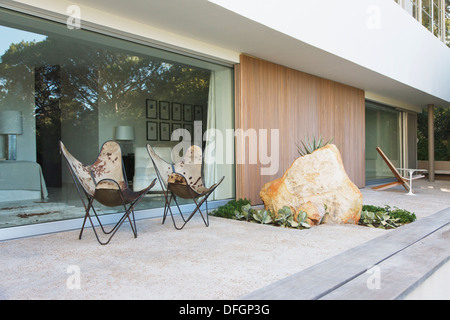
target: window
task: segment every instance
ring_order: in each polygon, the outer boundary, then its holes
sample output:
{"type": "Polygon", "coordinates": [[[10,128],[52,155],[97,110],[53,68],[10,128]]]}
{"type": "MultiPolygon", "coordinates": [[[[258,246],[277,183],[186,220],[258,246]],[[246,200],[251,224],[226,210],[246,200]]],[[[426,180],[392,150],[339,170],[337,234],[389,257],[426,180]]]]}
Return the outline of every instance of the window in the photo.
{"type": "Polygon", "coordinates": [[[401,167],[402,163],[401,131],[400,112],[392,108],[386,107],[366,100],[365,115],[365,120],[366,140],[365,144],[366,148],[366,155],[365,159],[366,165],[366,181],[384,179],[392,177],[392,174],[376,150],[376,147],[380,147],[396,167],[401,167]]]}
{"type": "MultiPolygon", "coordinates": [[[[1,10],[0,15],[0,110],[0,123],[13,121],[13,114],[19,114],[20,133],[12,135],[0,130],[0,221],[0,228],[83,217],[84,211],[66,165],[59,152],[58,140],[63,141],[68,150],[83,163],[89,164],[95,160],[100,148],[105,141],[115,139],[121,143],[128,179],[137,190],[155,178],[139,167],[145,159],[147,143],[159,149],[163,157],[170,161],[171,150],[179,141],[171,141],[171,132],[178,128],[192,128],[195,120],[201,122],[203,133],[213,123],[218,130],[233,129],[233,72],[232,68],[83,30],[70,30],[64,25],[1,10]],[[16,160],[8,160],[10,141],[10,135],[15,137],[16,160]],[[220,117],[220,121],[210,123],[210,117],[220,117]]],[[[225,199],[234,197],[234,164],[215,164],[214,170],[223,173],[228,181],[215,192],[214,199],[225,199]]],[[[162,207],[164,203],[162,197],[148,196],[140,204],[139,210],[162,207]]],[[[115,213],[123,208],[106,208],[101,209],[102,214],[115,213]]]]}
{"type": "Polygon", "coordinates": [[[450,48],[450,0],[445,0],[445,27],[444,25],[445,31],[445,42],[450,48]]]}
{"type": "Polygon", "coordinates": [[[450,0],[404,0],[403,3],[396,1],[398,3],[426,28],[438,38],[449,46],[450,46],[450,0]]]}

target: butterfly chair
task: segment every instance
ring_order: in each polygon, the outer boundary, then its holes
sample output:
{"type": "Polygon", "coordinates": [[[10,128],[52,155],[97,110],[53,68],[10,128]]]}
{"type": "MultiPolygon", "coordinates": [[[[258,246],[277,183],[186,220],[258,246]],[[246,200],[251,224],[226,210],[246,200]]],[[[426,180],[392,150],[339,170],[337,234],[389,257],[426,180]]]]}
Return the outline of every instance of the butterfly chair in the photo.
{"type": "Polygon", "coordinates": [[[202,152],[201,148],[195,145],[189,147],[184,156],[178,163],[169,163],[158,156],[150,145],[147,143],[147,149],[156,171],[166,201],[163,216],[163,225],[169,211],[175,228],[181,231],[198,210],[207,228],[209,225],[207,199],[220,184],[225,177],[224,177],[217,183],[208,188],[205,186],[202,171],[202,152]],[[194,210],[185,219],[176,197],[193,200],[195,204],[194,210]],[[171,206],[172,199],[175,203],[183,222],[181,226],[177,226],[173,214],[171,206]],[[201,208],[204,202],[206,206],[206,220],[201,208]]]}
{"type": "Polygon", "coordinates": [[[60,140],[60,149],[67,163],[70,172],[77,188],[78,193],[85,209],[85,215],[79,237],[81,239],[87,218],[89,219],[95,235],[99,243],[103,245],[108,244],[117,231],[127,218],[135,238],[137,237],[137,232],[134,214],[134,208],[144,196],[156,183],[156,179],[147,187],[139,191],[133,191],[129,189],[124,170],[121,151],[119,144],[114,141],[108,141],[104,143],[96,160],[92,165],[84,165],[69,153],[64,145],[60,140]],[[106,231],[100,220],[94,207],[94,200],[108,207],[123,206],[125,210],[124,214],[110,231],[106,231]],[[103,233],[110,235],[106,242],[102,242],[98,235],[91,216],[91,211],[93,212],[103,233]]]}

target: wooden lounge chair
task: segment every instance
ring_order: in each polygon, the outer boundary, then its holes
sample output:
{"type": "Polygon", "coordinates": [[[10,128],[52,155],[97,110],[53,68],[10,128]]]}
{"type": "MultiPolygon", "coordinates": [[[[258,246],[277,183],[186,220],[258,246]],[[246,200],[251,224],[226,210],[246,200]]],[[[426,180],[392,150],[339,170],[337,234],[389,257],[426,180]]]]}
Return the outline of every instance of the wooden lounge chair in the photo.
{"type": "MultiPolygon", "coordinates": [[[[383,190],[397,186],[401,186],[400,185],[404,187],[406,191],[409,191],[409,194],[412,194],[412,190],[411,186],[412,180],[418,179],[424,177],[424,175],[418,175],[414,176],[413,177],[412,172],[411,173],[409,178],[403,177],[391,162],[389,159],[379,147],[376,148],[376,149],[391,171],[394,175],[397,180],[397,181],[385,184],[372,187],[372,189],[377,190],[383,190]],[[408,182],[409,179],[409,184],[408,182]]],[[[415,169],[411,171],[415,171],[419,169],[415,169]]],[[[409,169],[403,169],[406,170],[411,170],[409,169]]]]}

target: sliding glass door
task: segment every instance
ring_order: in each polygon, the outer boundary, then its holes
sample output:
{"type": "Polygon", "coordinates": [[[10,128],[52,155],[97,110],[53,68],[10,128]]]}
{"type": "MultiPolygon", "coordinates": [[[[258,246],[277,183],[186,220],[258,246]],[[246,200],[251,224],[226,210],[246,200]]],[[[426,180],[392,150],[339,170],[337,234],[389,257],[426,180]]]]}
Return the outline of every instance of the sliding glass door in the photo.
{"type": "Polygon", "coordinates": [[[401,167],[402,161],[402,146],[401,115],[400,111],[374,103],[366,100],[365,119],[365,132],[366,154],[365,163],[366,171],[366,183],[370,184],[373,180],[380,180],[393,177],[391,172],[376,150],[376,147],[380,147],[386,155],[396,167],[401,167]]]}
{"type": "MultiPolygon", "coordinates": [[[[234,127],[233,98],[233,69],[229,67],[84,30],[72,30],[61,24],[28,16],[5,10],[0,10],[0,105],[1,123],[15,123],[16,118],[21,130],[0,127],[0,228],[83,217],[84,210],[66,165],[60,155],[58,141],[63,141],[68,150],[83,163],[89,164],[94,161],[103,143],[108,140],[117,140],[121,143],[127,177],[135,190],[140,190],[155,178],[146,149],[146,143],[151,144],[168,161],[172,160],[172,148],[179,143],[178,137],[172,139],[173,130],[183,128],[193,135],[198,123],[202,129],[191,140],[205,147],[203,133],[208,129],[225,131],[234,127]],[[10,134],[15,136],[16,159],[10,159],[6,151],[10,134]]],[[[234,164],[218,164],[210,160],[207,173],[227,178],[215,193],[213,199],[228,199],[234,197],[234,164]]],[[[148,196],[140,205],[139,210],[163,207],[163,197],[148,196]]],[[[119,207],[99,209],[101,214],[108,214],[123,210],[119,207]]]]}

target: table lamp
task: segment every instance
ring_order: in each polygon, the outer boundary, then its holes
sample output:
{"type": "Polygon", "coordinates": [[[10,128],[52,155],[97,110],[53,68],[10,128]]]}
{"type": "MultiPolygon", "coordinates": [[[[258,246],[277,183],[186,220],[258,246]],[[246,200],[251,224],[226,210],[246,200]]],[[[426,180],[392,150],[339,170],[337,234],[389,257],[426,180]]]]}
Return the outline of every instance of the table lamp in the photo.
{"type": "Polygon", "coordinates": [[[115,139],[118,140],[122,140],[127,141],[134,140],[134,128],[131,126],[117,126],[116,129],[115,139]]]}
{"type": "MultiPolygon", "coordinates": [[[[130,141],[134,140],[134,127],[132,126],[120,126],[116,127],[115,139],[121,141],[130,141]]],[[[128,143],[122,143],[122,147],[125,149],[128,149],[128,143]]],[[[125,154],[130,152],[124,152],[125,154]]],[[[129,147],[132,149],[132,146],[129,147]]]]}
{"type": "Polygon", "coordinates": [[[7,144],[7,160],[16,160],[17,142],[17,135],[23,133],[22,122],[22,114],[20,111],[10,110],[0,111],[0,134],[8,135],[7,144]]]}

